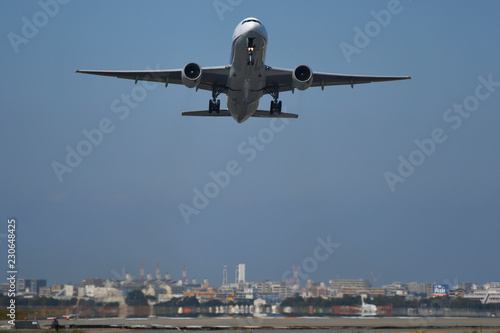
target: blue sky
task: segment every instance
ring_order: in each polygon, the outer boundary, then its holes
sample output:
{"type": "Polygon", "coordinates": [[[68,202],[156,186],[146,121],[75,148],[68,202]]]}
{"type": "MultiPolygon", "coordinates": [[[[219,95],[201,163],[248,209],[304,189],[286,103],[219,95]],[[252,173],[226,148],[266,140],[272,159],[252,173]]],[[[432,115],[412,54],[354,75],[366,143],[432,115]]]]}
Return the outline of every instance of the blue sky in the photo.
{"type": "MultiPolygon", "coordinates": [[[[500,4],[494,1],[328,1],[202,1],[61,1],[6,1],[1,4],[0,34],[3,70],[0,131],[2,160],[0,208],[1,218],[17,217],[17,257],[20,278],[46,278],[51,283],[77,282],[88,277],[116,278],[126,271],[137,277],[141,261],[152,274],[158,261],[163,271],[180,280],[182,265],[187,264],[188,278],[207,279],[219,286],[224,263],[230,268],[229,280],[235,279],[231,268],[238,263],[247,263],[247,280],[280,280],[296,264],[307,278],[324,282],[336,278],[379,278],[378,285],[394,281],[450,283],[469,281],[483,283],[500,279],[498,258],[500,165],[498,124],[500,100],[499,46],[494,37],[500,26],[497,16],[500,4]],[[298,113],[300,117],[285,124],[256,118],[239,125],[231,119],[180,117],[181,111],[205,109],[211,93],[172,85],[135,85],[132,81],[75,74],[76,69],[113,69],[180,68],[193,61],[205,67],[228,64],[232,31],[241,20],[252,15],[263,21],[269,35],[266,62],[270,66],[292,68],[305,63],[314,71],[355,74],[412,75],[412,80],[354,86],[317,88],[279,95],[287,112],[298,113]],[[237,163],[239,172],[187,223],[178,209],[181,204],[193,206],[196,189],[201,191],[213,181],[210,174],[226,170],[228,163],[237,163]],[[60,180],[53,169],[54,162],[64,164],[69,149],[87,149],[88,154],[60,180]],[[257,137],[260,145],[252,160],[241,148],[251,148],[251,137],[257,137]],[[89,147],[85,134],[104,128],[108,130],[89,147]],[[340,45],[356,47],[357,51],[347,56],[340,45]],[[315,250],[329,239],[335,248],[315,250]],[[130,105],[121,99],[132,95],[130,105]]],[[[267,109],[271,98],[264,96],[260,107],[267,109]]],[[[2,248],[6,251],[6,238],[0,238],[2,248]]]]}

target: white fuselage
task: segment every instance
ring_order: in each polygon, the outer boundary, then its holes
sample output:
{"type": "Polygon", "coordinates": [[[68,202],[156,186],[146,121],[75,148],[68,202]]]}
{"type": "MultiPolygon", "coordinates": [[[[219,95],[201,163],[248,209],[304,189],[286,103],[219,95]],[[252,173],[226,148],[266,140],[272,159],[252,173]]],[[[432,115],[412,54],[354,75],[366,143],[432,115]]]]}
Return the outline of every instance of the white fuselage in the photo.
{"type": "Polygon", "coordinates": [[[377,313],[377,308],[375,305],[369,304],[364,303],[364,301],[363,296],[361,296],[362,304],[362,310],[361,315],[364,316],[375,316],[377,313]]]}
{"type": "Polygon", "coordinates": [[[265,85],[266,73],[264,62],[267,43],[267,32],[263,25],[257,19],[249,18],[239,23],[233,33],[230,66],[230,74],[228,80],[227,103],[228,110],[236,121],[240,123],[246,120],[254,114],[259,104],[259,100],[264,93],[263,89],[265,85]]]}

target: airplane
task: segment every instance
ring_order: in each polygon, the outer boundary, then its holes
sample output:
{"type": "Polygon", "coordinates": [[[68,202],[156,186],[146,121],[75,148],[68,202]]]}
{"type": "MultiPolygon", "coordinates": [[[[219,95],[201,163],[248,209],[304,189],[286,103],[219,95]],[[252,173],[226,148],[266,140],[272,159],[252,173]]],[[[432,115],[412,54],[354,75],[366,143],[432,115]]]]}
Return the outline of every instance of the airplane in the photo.
{"type": "Polygon", "coordinates": [[[184,85],[189,88],[193,88],[211,91],[213,97],[209,101],[208,110],[183,112],[182,116],[232,116],[239,124],[252,117],[298,118],[297,114],[286,113],[282,112],[282,103],[279,99],[279,92],[299,90],[305,90],[311,87],[319,87],[323,90],[325,86],[340,85],[350,85],[352,89],[355,84],[386,81],[411,79],[411,76],[371,76],[336,74],[314,72],[307,65],[299,65],[295,69],[275,68],[264,64],[268,37],[267,32],[263,24],[256,18],[250,17],[241,21],[236,27],[233,33],[230,60],[229,65],[212,67],[201,67],[196,63],[192,62],[185,65],[182,69],[168,70],[127,70],[123,71],[109,70],[76,70],[79,73],[108,76],[134,80],[136,85],[139,80],[159,82],[164,83],[166,87],[170,84],[184,85]],[[268,110],[258,110],[259,100],[265,94],[269,94],[273,99],[268,110]],[[219,94],[227,94],[227,109],[220,109],[219,94]]]}
{"type": "Polygon", "coordinates": [[[63,315],[62,317],[66,319],[66,320],[70,320],[77,319],[79,318],[80,314],[70,314],[68,315],[63,315]]]}
{"type": "Polygon", "coordinates": [[[361,316],[375,316],[377,313],[377,308],[375,305],[369,304],[364,303],[364,299],[363,295],[360,295],[362,303],[362,309],[361,307],[362,313],[361,311],[361,316]]]}
{"type": "MultiPolygon", "coordinates": [[[[75,320],[79,318],[80,314],[70,314],[68,315],[63,315],[62,317],[67,320],[75,320]]],[[[54,316],[52,317],[47,317],[47,320],[53,321],[58,318],[54,316]]]]}
{"type": "MultiPolygon", "coordinates": [[[[75,320],[79,318],[80,314],[81,313],[76,313],[78,314],[72,314],[62,315],[63,318],[67,320],[75,320]]],[[[48,317],[47,319],[51,321],[53,321],[58,318],[56,317],[48,317]]],[[[77,300],[76,305],[73,307],[76,309],[78,309],[79,305],[79,300],[77,300]]]]}

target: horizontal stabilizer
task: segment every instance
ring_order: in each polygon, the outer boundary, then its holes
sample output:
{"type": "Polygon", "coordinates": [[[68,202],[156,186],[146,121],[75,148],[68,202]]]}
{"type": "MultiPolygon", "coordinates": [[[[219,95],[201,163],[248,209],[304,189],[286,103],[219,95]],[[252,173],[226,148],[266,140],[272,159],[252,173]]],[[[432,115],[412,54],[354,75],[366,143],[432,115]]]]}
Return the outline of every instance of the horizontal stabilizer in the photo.
{"type": "MultiPolygon", "coordinates": [[[[207,110],[182,112],[182,116],[196,116],[219,117],[230,117],[231,115],[228,109],[222,109],[218,111],[211,111],[211,112],[207,110]]],[[[275,113],[271,115],[269,111],[260,110],[256,110],[252,117],[273,118],[298,118],[298,114],[287,113],[283,113],[279,114],[275,113]]]]}
{"type": "Polygon", "coordinates": [[[231,115],[228,109],[221,109],[217,112],[218,111],[210,111],[206,110],[200,111],[192,111],[182,112],[182,116],[201,116],[220,117],[230,117],[231,115]]]}
{"type": "Polygon", "coordinates": [[[271,115],[269,111],[257,110],[256,111],[252,116],[253,117],[273,118],[298,118],[298,114],[286,113],[283,112],[279,114],[275,113],[271,115]]]}

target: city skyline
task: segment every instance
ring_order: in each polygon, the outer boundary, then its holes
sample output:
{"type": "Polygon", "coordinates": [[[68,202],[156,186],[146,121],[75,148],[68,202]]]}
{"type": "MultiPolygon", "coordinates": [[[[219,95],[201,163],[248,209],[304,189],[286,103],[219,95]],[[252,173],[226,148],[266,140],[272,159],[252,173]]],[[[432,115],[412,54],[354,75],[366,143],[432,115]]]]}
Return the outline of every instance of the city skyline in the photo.
{"type": "MultiPolygon", "coordinates": [[[[158,280],[158,275],[157,267],[160,266],[160,280],[165,280],[167,275],[172,281],[183,282],[183,269],[185,266],[187,275],[186,278],[187,284],[191,284],[195,279],[197,284],[202,284],[205,279],[208,280],[210,285],[215,286],[224,286],[224,269],[227,269],[227,284],[235,284],[239,263],[230,268],[225,263],[221,268],[221,275],[220,279],[211,280],[207,275],[193,276],[189,276],[189,268],[183,264],[177,275],[174,271],[162,271],[160,262],[153,265],[154,269],[148,270],[148,266],[142,262],[136,270],[132,269],[128,270],[124,267],[119,271],[114,269],[110,272],[110,276],[91,276],[81,277],[80,281],[88,279],[100,279],[103,281],[125,281],[128,275],[132,281],[147,281],[149,276],[152,281],[158,280]],[[142,266],[144,269],[144,276],[141,275],[142,266]]],[[[302,287],[310,280],[316,283],[323,283],[327,284],[333,280],[367,281],[371,287],[379,287],[389,285],[396,283],[409,284],[413,283],[422,284],[444,284],[453,287],[463,283],[473,283],[478,285],[482,285],[498,281],[498,279],[492,279],[485,281],[464,281],[460,280],[456,277],[452,280],[446,279],[442,281],[422,281],[412,280],[404,281],[387,278],[382,280],[382,275],[375,276],[372,271],[369,277],[335,277],[325,280],[315,280],[313,276],[305,280],[300,278],[299,271],[297,277],[298,284],[302,287]]],[[[18,278],[23,279],[31,280],[44,279],[51,285],[73,284],[77,285],[81,282],[67,281],[52,281],[43,277],[26,277],[21,273],[18,278]]],[[[294,282],[294,273],[292,270],[291,275],[286,274],[287,279],[279,280],[275,280],[267,278],[259,278],[251,280],[244,279],[245,282],[252,283],[261,281],[280,282],[294,282]]]]}
{"type": "Polygon", "coordinates": [[[145,275],[141,264],[141,275],[137,280],[127,273],[123,279],[110,281],[99,278],[87,278],[76,284],[60,284],[48,285],[46,279],[18,279],[14,287],[9,283],[2,283],[2,292],[5,297],[7,289],[15,288],[16,295],[31,298],[36,295],[43,297],[51,297],[62,300],[67,300],[76,297],[80,299],[98,299],[104,302],[123,302],[128,294],[132,291],[140,290],[146,295],[154,297],[155,302],[165,302],[174,298],[195,297],[203,302],[212,299],[217,299],[223,301],[263,299],[267,301],[279,302],[285,299],[300,296],[304,298],[319,297],[331,299],[364,295],[372,298],[380,296],[390,297],[397,296],[404,296],[406,300],[411,301],[416,299],[448,296],[452,299],[463,298],[478,300],[485,304],[500,302],[500,282],[492,281],[483,285],[472,282],[462,282],[455,285],[444,284],[411,282],[407,283],[397,282],[381,286],[372,285],[367,279],[337,279],[331,280],[327,283],[308,280],[305,287],[300,285],[295,270],[294,279],[289,281],[245,281],[245,264],[240,264],[237,272],[242,278],[231,283],[226,280],[219,286],[215,286],[205,279],[201,284],[194,280],[190,283],[185,277],[185,267],[183,267],[183,278],[179,280],[172,279],[168,274],[162,277],[157,266],[155,278],[149,274],[145,275]]]}

